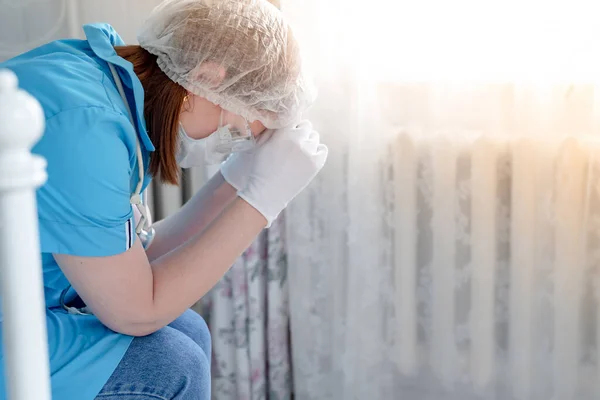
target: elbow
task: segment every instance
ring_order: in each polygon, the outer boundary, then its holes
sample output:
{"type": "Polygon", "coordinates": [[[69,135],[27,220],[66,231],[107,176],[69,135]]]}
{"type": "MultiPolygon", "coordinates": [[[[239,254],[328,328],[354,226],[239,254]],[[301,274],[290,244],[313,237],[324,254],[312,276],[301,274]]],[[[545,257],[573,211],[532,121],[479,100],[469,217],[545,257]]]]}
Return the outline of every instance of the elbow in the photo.
{"type": "Polygon", "coordinates": [[[138,313],[133,316],[129,313],[123,312],[109,315],[103,315],[103,313],[94,313],[103,324],[114,332],[129,336],[140,337],[150,335],[165,326],[159,321],[144,313],[138,313]]]}
{"type": "Polygon", "coordinates": [[[152,324],[142,324],[122,323],[117,324],[112,324],[112,326],[105,324],[107,327],[117,333],[130,336],[137,337],[141,337],[149,335],[155,332],[161,328],[156,325],[152,324]]]}

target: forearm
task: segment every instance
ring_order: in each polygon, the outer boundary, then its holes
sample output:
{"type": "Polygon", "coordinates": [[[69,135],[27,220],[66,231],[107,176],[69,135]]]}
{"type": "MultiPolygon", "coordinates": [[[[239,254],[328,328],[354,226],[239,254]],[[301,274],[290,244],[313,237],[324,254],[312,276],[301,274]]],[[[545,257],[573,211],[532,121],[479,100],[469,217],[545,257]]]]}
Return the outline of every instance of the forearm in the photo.
{"type": "Polygon", "coordinates": [[[236,190],[224,180],[220,172],[214,175],[178,212],[160,221],[156,222],[153,226],[156,232],[155,238],[151,245],[146,251],[149,260],[152,261],[166,254],[188,240],[195,234],[202,231],[209,223],[215,219],[236,196],[236,190]]]}
{"type": "Polygon", "coordinates": [[[259,141],[252,157],[229,157],[230,166],[252,171],[244,190],[231,201],[235,191],[219,174],[176,215],[157,225],[157,240],[147,254],[138,239],[128,251],[104,257],[85,257],[55,253],[55,258],[71,284],[90,308],[105,325],[119,332],[134,335],[148,334],[170,323],[211,289],[256,237],[314,177],[322,167],[327,157],[327,147],[319,143],[319,134],[313,131],[309,123],[302,123],[274,134],[270,131],[259,141]]]}
{"type": "Polygon", "coordinates": [[[256,210],[242,199],[236,198],[204,231],[196,235],[175,250],[159,258],[152,262],[153,282],[152,316],[152,326],[149,330],[157,329],[169,323],[197,301],[212,288],[267,224],[265,218],[256,210]]]}

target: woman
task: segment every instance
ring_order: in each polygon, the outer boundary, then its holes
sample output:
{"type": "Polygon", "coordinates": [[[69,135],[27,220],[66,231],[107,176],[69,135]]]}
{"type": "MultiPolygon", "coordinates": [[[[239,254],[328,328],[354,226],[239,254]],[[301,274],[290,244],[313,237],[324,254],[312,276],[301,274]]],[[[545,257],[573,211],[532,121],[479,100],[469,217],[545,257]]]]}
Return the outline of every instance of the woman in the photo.
{"type": "Polygon", "coordinates": [[[302,76],[297,45],[279,11],[265,0],[167,0],[154,10],[139,34],[140,46],[126,46],[109,25],[85,25],[86,40],[55,41],[0,64],[16,73],[23,88],[38,98],[45,112],[46,132],[33,151],[47,159],[48,182],[38,190],[39,223],[47,314],[53,398],[61,400],[116,399],[210,399],[210,337],[203,319],[187,309],[207,292],[257,236],[315,176],[325,163],[327,150],[310,124],[297,118],[313,99],[302,76]],[[217,163],[229,155],[218,173],[176,214],[152,226],[140,196],[153,177],[169,184],[178,182],[179,167],[190,167],[207,158],[217,163]]]}

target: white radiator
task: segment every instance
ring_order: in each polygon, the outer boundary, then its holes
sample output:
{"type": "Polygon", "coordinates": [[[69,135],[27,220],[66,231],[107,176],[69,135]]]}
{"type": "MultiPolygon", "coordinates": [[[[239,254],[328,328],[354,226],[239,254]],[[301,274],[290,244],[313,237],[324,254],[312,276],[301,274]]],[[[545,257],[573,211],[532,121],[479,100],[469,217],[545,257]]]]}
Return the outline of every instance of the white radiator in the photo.
{"type": "Polygon", "coordinates": [[[371,166],[365,160],[362,170],[341,170],[346,160],[333,158],[331,168],[306,196],[302,196],[287,213],[290,268],[290,286],[295,388],[299,399],[338,399],[469,400],[474,399],[519,400],[590,400],[600,398],[600,366],[597,358],[600,341],[600,140],[593,138],[532,138],[516,139],[469,136],[463,133],[429,136],[401,134],[392,145],[387,159],[371,166]],[[365,181],[366,167],[378,170],[379,182],[365,181]],[[346,175],[347,191],[341,191],[340,175],[346,175]]]}
{"type": "Polygon", "coordinates": [[[598,274],[600,234],[600,143],[594,140],[563,139],[549,140],[541,138],[506,141],[482,138],[461,142],[442,137],[432,142],[414,141],[407,135],[398,140],[393,166],[395,235],[393,244],[399,367],[404,375],[413,375],[426,363],[445,388],[466,381],[478,392],[486,392],[493,384],[501,384],[515,399],[554,398],[562,400],[581,399],[600,375],[596,359],[599,325],[595,282],[598,274]],[[424,275],[431,279],[429,298],[419,299],[417,294],[424,275]],[[419,315],[419,304],[428,309],[419,315]],[[423,212],[431,212],[430,218],[423,217],[423,212]]]}

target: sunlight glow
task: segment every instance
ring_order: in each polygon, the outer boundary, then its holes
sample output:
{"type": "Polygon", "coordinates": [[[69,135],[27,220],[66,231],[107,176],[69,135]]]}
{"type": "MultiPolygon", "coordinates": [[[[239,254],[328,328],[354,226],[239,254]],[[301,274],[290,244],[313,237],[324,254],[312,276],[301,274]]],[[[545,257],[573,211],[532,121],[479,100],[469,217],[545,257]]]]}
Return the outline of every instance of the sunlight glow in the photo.
{"type": "Polygon", "coordinates": [[[346,38],[352,39],[354,55],[360,57],[361,73],[366,76],[375,74],[394,80],[509,81],[522,81],[534,83],[565,82],[600,83],[600,24],[596,23],[600,6],[597,1],[565,0],[546,1],[526,0],[384,0],[385,7],[368,8],[368,2],[348,3],[347,18],[342,17],[346,38]]]}

